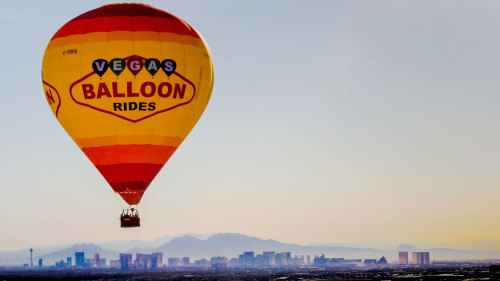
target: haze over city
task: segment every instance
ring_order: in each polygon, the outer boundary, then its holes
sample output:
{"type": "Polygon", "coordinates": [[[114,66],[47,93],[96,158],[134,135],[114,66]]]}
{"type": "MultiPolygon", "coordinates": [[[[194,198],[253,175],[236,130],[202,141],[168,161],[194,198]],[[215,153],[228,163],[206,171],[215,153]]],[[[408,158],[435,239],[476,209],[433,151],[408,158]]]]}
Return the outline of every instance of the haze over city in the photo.
{"type": "Polygon", "coordinates": [[[500,46],[500,3],[495,1],[273,1],[147,1],[152,5],[185,19],[203,35],[212,51],[215,68],[215,82],[211,100],[199,122],[149,187],[139,206],[142,221],[139,229],[120,229],[118,217],[122,209],[127,207],[66,133],[51,112],[43,93],[40,72],[42,57],[49,40],[63,24],[82,13],[111,1],[6,1],[0,10],[2,46],[2,85],[4,102],[0,115],[1,153],[0,170],[0,213],[4,214],[0,234],[0,250],[16,250],[41,245],[68,245],[76,243],[156,239],[161,236],[188,233],[238,233],[302,245],[317,243],[392,249],[405,242],[423,248],[441,247],[500,251],[500,181],[499,162],[500,46]]]}

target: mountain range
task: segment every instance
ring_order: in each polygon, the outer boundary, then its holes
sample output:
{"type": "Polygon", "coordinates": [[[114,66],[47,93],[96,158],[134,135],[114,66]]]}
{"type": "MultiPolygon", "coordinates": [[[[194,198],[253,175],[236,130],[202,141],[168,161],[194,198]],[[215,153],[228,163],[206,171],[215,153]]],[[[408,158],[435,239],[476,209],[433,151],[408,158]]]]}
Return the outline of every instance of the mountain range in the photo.
{"type": "MultiPolygon", "coordinates": [[[[262,239],[241,234],[228,233],[220,234],[189,234],[175,237],[171,236],[164,236],[151,241],[134,240],[122,242],[109,242],[94,244],[57,245],[53,246],[33,247],[33,263],[37,264],[38,259],[42,258],[45,265],[52,265],[56,262],[71,256],[74,262],[74,252],[79,251],[85,252],[86,258],[93,258],[94,253],[99,253],[100,257],[109,260],[117,260],[120,253],[142,253],[163,252],[164,263],[168,257],[190,257],[191,261],[202,258],[209,258],[215,256],[235,257],[245,251],[253,251],[258,254],[264,251],[291,252],[292,256],[297,255],[311,255],[311,259],[316,255],[325,254],[326,257],[337,257],[363,259],[367,258],[378,259],[384,256],[390,261],[397,261],[398,251],[428,251],[432,260],[459,260],[482,259],[500,259],[500,251],[486,250],[460,250],[445,248],[420,249],[412,245],[404,244],[392,250],[387,250],[372,248],[319,245],[304,246],[296,244],[285,243],[270,239],[262,239]]],[[[19,266],[29,262],[29,248],[15,251],[0,251],[0,266],[19,266]]]]}

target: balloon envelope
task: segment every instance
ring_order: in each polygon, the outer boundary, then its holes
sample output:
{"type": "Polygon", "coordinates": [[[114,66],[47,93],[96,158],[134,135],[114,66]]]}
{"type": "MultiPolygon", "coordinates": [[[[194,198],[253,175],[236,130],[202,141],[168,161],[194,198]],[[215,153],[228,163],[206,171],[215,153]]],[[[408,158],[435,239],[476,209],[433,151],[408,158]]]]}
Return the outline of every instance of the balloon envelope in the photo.
{"type": "Polygon", "coordinates": [[[51,39],[45,52],[42,65],[42,79],[45,96],[54,114],[67,132],[113,188],[130,205],[139,203],[143,194],[154,178],[192,129],[202,114],[209,100],[213,86],[213,68],[212,57],[207,45],[199,33],[185,21],[164,11],[143,4],[114,4],[101,7],[78,16],[61,27],[51,39]]]}

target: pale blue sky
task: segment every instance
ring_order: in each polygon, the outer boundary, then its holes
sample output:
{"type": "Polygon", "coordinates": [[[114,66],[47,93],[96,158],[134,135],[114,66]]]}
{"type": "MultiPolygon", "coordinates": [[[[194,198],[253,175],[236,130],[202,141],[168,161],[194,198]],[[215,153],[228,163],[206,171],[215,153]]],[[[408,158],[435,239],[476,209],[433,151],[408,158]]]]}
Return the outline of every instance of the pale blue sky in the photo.
{"type": "Polygon", "coordinates": [[[189,22],[204,36],[212,51],[215,65],[215,85],[212,98],[201,120],[147,190],[140,205],[142,228],[132,230],[119,229],[118,215],[125,205],[67,135],[51,112],[43,94],[40,76],[41,62],[46,45],[54,33],[70,19],[110,1],[10,1],[2,3],[0,11],[2,106],[0,112],[0,178],[0,212],[4,215],[0,235],[0,250],[16,249],[33,245],[135,239],[152,239],[166,234],[234,232],[302,244],[317,242],[362,243],[368,241],[390,241],[394,246],[405,241],[422,245],[486,241],[500,242],[500,129],[500,1],[174,1],[150,1],[146,3],[177,15],[189,22]]]}

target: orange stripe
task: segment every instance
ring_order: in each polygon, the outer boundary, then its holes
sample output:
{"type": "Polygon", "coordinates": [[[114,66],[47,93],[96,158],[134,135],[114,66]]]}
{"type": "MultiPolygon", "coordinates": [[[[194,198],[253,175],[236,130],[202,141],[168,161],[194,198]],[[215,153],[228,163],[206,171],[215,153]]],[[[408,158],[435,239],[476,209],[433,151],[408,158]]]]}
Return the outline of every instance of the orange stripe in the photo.
{"type": "Polygon", "coordinates": [[[119,135],[117,136],[98,137],[92,138],[76,139],[75,141],[80,148],[97,147],[105,146],[120,145],[159,145],[177,147],[182,143],[183,139],[177,137],[146,135],[135,135],[121,136],[119,135]]]}
{"type": "Polygon", "coordinates": [[[192,45],[198,47],[203,47],[202,42],[200,39],[189,36],[181,35],[174,33],[146,31],[138,31],[134,32],[128,31],[114,31],[112,32],[96,32],[84,34],[78,34],[57,38],[49,42],[47,49],[54,47],[60,47],[68,45],[113,41],[148,41],[169,42],[192,45]]]}

